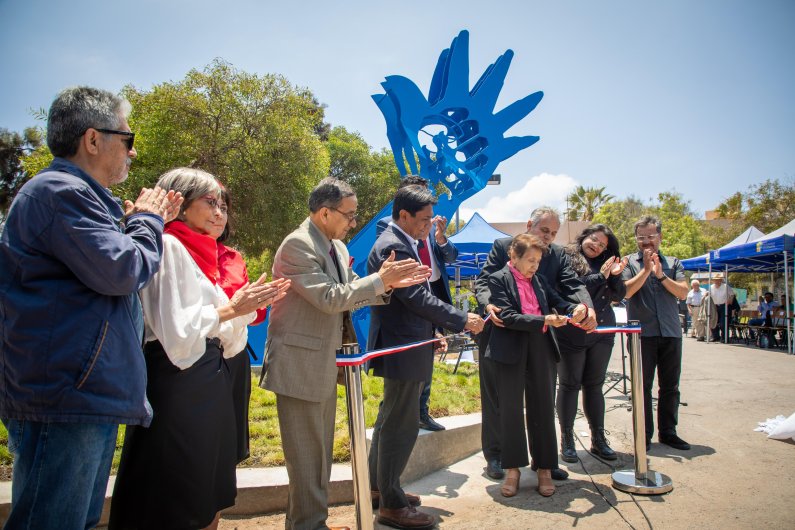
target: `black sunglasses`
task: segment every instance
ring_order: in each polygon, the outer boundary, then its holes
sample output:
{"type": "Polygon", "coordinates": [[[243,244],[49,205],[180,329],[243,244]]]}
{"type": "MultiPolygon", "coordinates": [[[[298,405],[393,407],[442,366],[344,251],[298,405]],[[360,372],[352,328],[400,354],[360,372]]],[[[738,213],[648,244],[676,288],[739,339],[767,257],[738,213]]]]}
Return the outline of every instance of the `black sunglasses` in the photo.
{"type": "Polygon", "coordinates": [[[128,151],[132,150],[134,143],[135,135],[136,134],[132,132],[115,130],[99,128],[94,128],[99,132],[110,134],[114,134],[119,135],[126,137],[123,140],[125,143],[128,151]]]}

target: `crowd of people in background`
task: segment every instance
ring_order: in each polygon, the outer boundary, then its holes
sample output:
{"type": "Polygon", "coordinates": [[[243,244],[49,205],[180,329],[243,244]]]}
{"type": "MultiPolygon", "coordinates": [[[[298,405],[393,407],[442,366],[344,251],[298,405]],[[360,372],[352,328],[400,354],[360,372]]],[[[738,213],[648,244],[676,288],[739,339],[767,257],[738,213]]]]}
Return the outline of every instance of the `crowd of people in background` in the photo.
{"type": "MultiPolygon", "coordinates": [[[[225,245],[230,235],[229,213],[233,199],[218,177],[196,168],[172,168],[134,201],[119,201],[107,188],[123,181],[136,154],[127,101],[101,90],[81,86],[59,93],[48,114],[47,143],[55,158],[50,166],[23,186],[12,205],[0,241],[0,413],[14,458],[11,510],[5,528],[90,528],[99,522],[119,425],[127,426],[110,512],[110,529],[216,528],[221,510],[236,503],[236,466],[249,455],[248,409],[252,383],[246,331],[270,314],[261,387],[274,392],[289,483],[285,525],[289,529],[335,528],[327,523],[338,378],[335,354],[342,344],[356,341],[350,312],[372,305],[367,349],[397,346],[466,331],[478,341],[482,413],[482,448],[488,477],[503,481],[499,492],[507,498],[519,494],[522,467],[536,471],[538,494],[548,498],[568,475],[557,462],[578,462],[574,428],[580,393],[591,436],[590,452],[606,460],[616,460],[605,426],[603,387],[616,334],[593,332],[617,324],[613,305],[626,300],[629,320],[640,321],[647,450],[656,431],[658,441],[683,452],[691,447],[677,432],[682,349],[679,301],[685,301],[697,340],[726,338],[725,316],[740,307],[720,273],[707,291],[694,279],[688,288],[681,261],[660,251],[664,231],[660,219],[644,215],[633,227],[638,251],[622,258],[615,233],[602,223],[585,228],[567,248],[553,242],[560,228],[560,214],[546,205],[531,212],[524,234],[496,240],[474,286],[479,309],[470,313],[454,306],[444,266],[456,260],[457,250],[444,234],[448,220],[434,215],[436,196],[422,177],[406,177],[394,197],[391,216],[383,219],[363,277],[356,274],[343,239],[358,221],[356,192],[345,181],[325,178],[309,194],[306,219],[283,240],[274,256],[271,282],[265,274],[250,282],[241,253],[225,245]],[[651,396],[655,377],[659,384],[656,421],[651,396]]],[[[401,528],[430,528],[437,518],[419,509],[421,497],[404,491],[400,481],[420,429],[445,429],[428,414],[434,354],[447,346],[441,341],[375,359],[369,368],[385,382],[369,453],[371,500],[381,523],[401,528]]],[[[778,303],[767,292],[751,325],[771,325],[778,303]]]]}

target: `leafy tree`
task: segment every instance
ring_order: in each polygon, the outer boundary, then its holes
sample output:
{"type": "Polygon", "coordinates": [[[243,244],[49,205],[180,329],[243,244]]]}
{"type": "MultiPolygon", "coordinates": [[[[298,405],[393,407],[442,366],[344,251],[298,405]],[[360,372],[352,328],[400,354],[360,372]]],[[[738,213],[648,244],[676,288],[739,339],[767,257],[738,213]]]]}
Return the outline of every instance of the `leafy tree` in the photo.
{"type": "Polygon", "coordinates": [[[620,243],[620,254],[624,256],[637,251],[637,247],[634,237],[634,223],[649,209],[636,197],[631,196],[622,200],[615,200],[603,206],[596,214],[593,219],[593,223],[600,223],[604,224],[614,232],[620,243]]]}
{"type": "Polygon", "coordinates": [[[577,186],[573,192],[569,194],[567,198],[568,208],[566,215],[567,220],[572,221],[592,221],[599,210],[602,207],[614,199],[614,196],[605,193],[605,187],[591,187],[577,186]]]}
{"type": "Polygon", "coordinates": [[[661,250],[664,254],[684,259],[703,254],[708,250],[699,222],[695,218],[695,213],[691,210],[689,201],[685,201],[680,193],[672,192],[663,192],[658,195],[659,204],[651,209],[654,215],[660,218],[663,226],[663,239],[661,245],[661,250]]]}
{"type": "MultiPolygon", "coordinates": [[[[721,217],[727,218],[740,227],[738,234],[753,225],[763,232],[768,233],[779,228],[795,218],[795,181],[791,180],[783,183],[778,180],[767,180],[762,183],[751,187],[748,192],[737,192],[722,202],[717,209],[721,217]]],[[[731,240],[727,239],[723,244],[731,240]]]]}
{"type": "Polygon", "coordinates": [[[326,146],[328,150],[330,161],[329,175],[347,182],[354,188],[359,199],[358,209],[359,221],[356,228],[349,233],[351,237],[363,227],[392,199],[400,181],[400,175],[395,166],[392,154],[386,150],[374,153],[358,132],[348,132],[343,126],[336,126],[330,132],[326,146]]]}
{"type": "Polygon", "coordinates": [[[663,227],[663,239],[660,249],[664,254],[684,258],[692,257],[706,252],[706,242],[701,232],[701,228],[690,207],[689,202],[684,200],[681,194],[673,192],[663,192],[658,195],[656,204],[645,204],[633,195],[623,200],[612,201],[602,207],[593,219],[593,223],[602,223],[611,228],[619,240],[621,256],[637,252],[638,248],[634,237],[634,224],[644,215],[655,215],[661,220],[663,227]]]}
{"type": "Polygon", "coordinates": [[[42,143],[42,135],[39,129],[31,127],[25,129],[23,133],[12,132],[0,127],[0,217],[4,216],[18,190],[28,179],[33,173],[27,171],[22,162],[26,153],[39,148],[42,143]]]}
{"type": "Polygon", "coordinates": [[[232,199],[233,243],[250,257],[260,256],[264,251],[275,251],[282,239],[305,218],[308,193],[314,185],[328,173],[329,161],[328,154],[316,132],[323,129],[323,110],[309,90],[294,87],[283,77],[276,75],[257,76],[240,71],[222,60],[216,60],[202,71],[191,70],[182,81],[157,84],[148,91],[126,86],[122,94],[134,105],[129,124],[136,133],[137,159],[126,182],[116,191],[123,196],[134,196],[142,186],[152,186],[163,172],[177,166],[197,167],[216,175],[229,189],[232,199]]]}

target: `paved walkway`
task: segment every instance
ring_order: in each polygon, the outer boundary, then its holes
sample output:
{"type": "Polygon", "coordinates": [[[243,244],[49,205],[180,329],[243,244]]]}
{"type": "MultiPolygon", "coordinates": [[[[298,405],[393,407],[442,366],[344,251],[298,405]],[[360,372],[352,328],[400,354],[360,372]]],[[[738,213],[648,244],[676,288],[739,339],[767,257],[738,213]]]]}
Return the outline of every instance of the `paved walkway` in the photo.
{"type": "MultiPolygon", "coordinates": [[[[406,489],[421,495],[425,511],[439,515],[441,529],[511,529],[565,527],[604,528],[795,528],[795,443],[770,440],[762,433],[752,431],[760,420],[795,413],[795,357],[777,350],[763,350],[741,346],[699,343],[687,338],[684,348],[679,434],[694,446],[691,451],[678,451],[654,442],[649,453],[651,467],[673,478],[674,490],[667,495],[647,497],[627,494],[611,488],[611,468],[599,462],[579,446],[580,463],[566,465],[572,478],[558,484],[557,494],[547,500],[535,493],[535,473],[523,468],[519,494],[510,500],[500,497],[499,484],[484,475],[485,462],[479,453],[411,484],[406,489]]],[[[632,423],[627,398],[615,388],[608,393],[606,424],[614,448],[620,453],[617,469],[632,469],[632,423]]],[[[221,529],[283,529],[284,513],[255,517],[224,517],[221,529]]],[[[352,504],[332,507],[329,524],[356,524],[352,504]]],[[[586,421],[579,417],[575,427],[582,444],[590,448],[586,421]]],[[[621,373],[621,351],[616,344],[609,371],[621,373]]]]}

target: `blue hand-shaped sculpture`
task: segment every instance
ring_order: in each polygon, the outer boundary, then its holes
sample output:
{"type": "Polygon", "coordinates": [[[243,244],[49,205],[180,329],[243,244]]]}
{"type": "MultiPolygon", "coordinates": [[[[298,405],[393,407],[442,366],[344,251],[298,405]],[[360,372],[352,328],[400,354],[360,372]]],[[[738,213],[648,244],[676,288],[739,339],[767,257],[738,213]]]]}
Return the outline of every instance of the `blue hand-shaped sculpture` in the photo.
{"type": "MultiPolygon", "coordinates": [[[[514,52],[508,50],[486,69],[473,88],[469,90],[469,33],[462,30],[449,47],[440,53],[427,99],[411,80],[401,76],[389,76],[382,84],[386,93],[372,96],[386,120],[388,137],[400,175],[418,174],[431,182],[433,187],[442,182],[451,192],[440,197],[434,213],[450,218],[462,202],[484,188],[500,162],[538,141],[538,136],[504,137],[506,131],[530,113],[543,97],[543,92],[535,92],[495,113],[494,109],[514,52]]],[[[375,226],[378,219],[391,214],[391,202],[349,243],[350,254],[354,257],[354,268],[358,275],[366,275],[366,258],[375,241],[375,226]]],[[[360,343],[364,347],[370,311],[360,310],[354,318],[360,343]]]]}

